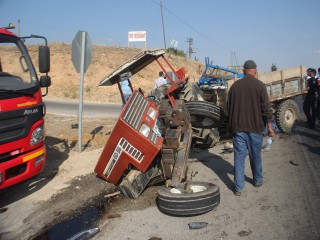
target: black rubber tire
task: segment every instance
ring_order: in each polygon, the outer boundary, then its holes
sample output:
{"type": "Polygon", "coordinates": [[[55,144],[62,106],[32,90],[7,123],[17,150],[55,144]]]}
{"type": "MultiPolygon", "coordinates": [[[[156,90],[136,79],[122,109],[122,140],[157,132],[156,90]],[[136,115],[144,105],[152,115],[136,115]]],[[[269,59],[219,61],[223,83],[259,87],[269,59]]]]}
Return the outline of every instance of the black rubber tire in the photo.
{"type": "Polygon", "coordinates": [[[199,87],[195,83],[191,83],[189,81],[184,87],[180,93],[179,94],[179,99],[186,101],[186,102],[191,101],[195,101],[202,100],[203,102],[203,93],[199,87]]]}
{"type": "Polygon", "coordinates": [[[189,101],[191,102],[186,102],[186,106],[190,114],[192,127],[199,128],[204,128],[208,129],[215,128],[219,127],[223,122],[225,116],[223,110],[218,106],[213,103],[204,101],[189,101]]]}
{"type": "Polygon", "coordinates": [[[299,113],[299,109],[297,103],[292,99],[287,99],[279,104],[276,111],[275,118],[277,126],[282,132],[287,133],[291,133],[295,124],[298,119],[299,113]]]}
{"type": "Polygon", "coordinates": [[[210,183],[202,182],[192,182],[191,184],[192,188],[196,187],[203,188],[202,191],[196,192],[182,192],[178,193],[176,192],[177,188],[173,188],[167,187],[163,188],[158,191],[157,202],[158,207],[160,211],[166,214],[174,216],[190,216],[202,214],[212,210],[219,205],[220,201],[220,192],[219,187],[214,184],[210,183]]]}

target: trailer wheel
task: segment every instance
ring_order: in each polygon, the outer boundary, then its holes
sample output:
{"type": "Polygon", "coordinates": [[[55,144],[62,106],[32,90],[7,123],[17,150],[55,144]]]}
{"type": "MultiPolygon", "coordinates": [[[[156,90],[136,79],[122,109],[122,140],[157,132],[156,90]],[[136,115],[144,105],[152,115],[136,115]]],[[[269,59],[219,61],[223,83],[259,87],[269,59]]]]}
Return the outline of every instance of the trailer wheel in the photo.
{"type": "Polygon", "coordinates": [[[224,114],[222,108],[221,108],[213,103],[208,102],[204,101],[189,101],[191,102],[186,102],[186,106],[190,114],[192,127],[199,128],[203,128],[208,129],[215,128],[220,126],[224,120],[224,114]]]}
{"type": "Polygon", "coordinates": [[[295,123],[298,118],[299,114],[299,109],[297,104],[293,99],[289,99],[280,103],[278,107],[277,106],[276,117],[276,123],[277,125],[280,130],[286,133],[291,133],[292,130],[295,123]]]}
{"type": "Polygon", "coordinates": [[[160,211],[166,214],[174,216],[190,216],[202,214],[212,210],[219,205],[220,201],[220,194],[219,187],[211,183],[201,182],[191,182],[190,190],[191,188],[192,192],[184,191],[181,183],[181,187],[173,188],[168,187],[160,189],[158,192],[157,200],[157,204],[160,211]]]}

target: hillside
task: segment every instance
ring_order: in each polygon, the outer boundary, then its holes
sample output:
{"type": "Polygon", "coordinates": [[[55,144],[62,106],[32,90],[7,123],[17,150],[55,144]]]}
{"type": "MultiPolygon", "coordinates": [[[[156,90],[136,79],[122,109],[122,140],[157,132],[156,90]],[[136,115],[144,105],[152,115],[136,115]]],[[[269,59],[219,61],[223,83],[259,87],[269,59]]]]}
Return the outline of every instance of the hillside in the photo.
{"type": "MultiPolygon", "coordinates": [[[[93,46],[92,51],[92,61],[84,77],[84,95],[83,97],[85,102],[101,102],[120,103],[121,101],[117,86],[107,87],[99,87],[98,84],[115,69],[134,56],[144,50],[136,48],[124,47],[93,46]]],[[[45,99],[67,99],[77,101],[79,97],[80,74],[76,72],[71,59],[72,47],[70,44],[58,43],[50,44],[51,56],[51,68],[50,75],[52,79],[52,84],[49,89],[49,93],[45,99]]],[[[132,77],[132,81],[134,89],[140,88],[147,92],[152,89],[155,80],[158,76],[158,72],[161,70],[158,64],[154,62],[132,77]]],[[[187,73],[190,77],[190,81],[197,81],[205,66],[198,62],[171,55],[165,54],[166,58],[170,61],[175,70],[185,66],[187,73]]],[[[38,66],[37,59],[37,47],[33,46],[29,46],[29,52],[36,66],[38,66]]]]}

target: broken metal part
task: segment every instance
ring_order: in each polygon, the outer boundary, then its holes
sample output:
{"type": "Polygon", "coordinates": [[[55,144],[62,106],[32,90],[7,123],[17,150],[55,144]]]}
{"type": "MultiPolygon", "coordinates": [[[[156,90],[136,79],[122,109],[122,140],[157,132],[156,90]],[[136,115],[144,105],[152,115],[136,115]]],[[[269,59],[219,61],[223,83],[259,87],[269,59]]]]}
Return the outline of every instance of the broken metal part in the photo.
{"type": "Polygon", "coordinates": [[[192,133],[191,124],[189,124],[189,129],[183,133],[183,140],[180,146],[179,150],[177,150],[176,158],[174,167],[172,175],[172,185],[175,186],[186,179],[187,165],[187,164],[189,153],[191,143],[192,133]]]}
{"type": "Polygon", "coordinates": [[[149,182],[151,178],[155,177],[157,175],[158,171],[158,167],[156,166],[151,166],[144,174],[143,172],[136,170],[131,170],[122,181],[119,186],[119,187],[123,194],[129,198],[134,199],[138,197],[143,191],[149,182]]]}
{"type": "Polygon", "coordinates": [[[189,229],[200,229],[205,227],[209,224],[206,222],[190,222],[192,223],[188,223],[189,229]]]}

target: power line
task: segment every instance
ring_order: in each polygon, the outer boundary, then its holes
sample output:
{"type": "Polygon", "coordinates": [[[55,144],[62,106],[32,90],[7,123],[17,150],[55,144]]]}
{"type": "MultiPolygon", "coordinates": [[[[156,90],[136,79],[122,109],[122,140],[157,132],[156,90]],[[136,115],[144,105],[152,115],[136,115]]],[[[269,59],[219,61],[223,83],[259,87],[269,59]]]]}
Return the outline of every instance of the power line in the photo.
{"type": "MultiPolygon", "coordinates": [[[[161,4],[161,7],[165,9],[168,12],[174,16],[178,19],[184,24],[197,33],[212,43],[216,45],[229,52],[231,51],[227,49],[227,48],[220,44],[216,42],[204,34],[199,31],[188,23],[171,11],[163,5],[161,4]]],[[[160,4],[156,2],[153,0],[148,0],[151,2],[157,5],[160,5],[160,4]]]]}

